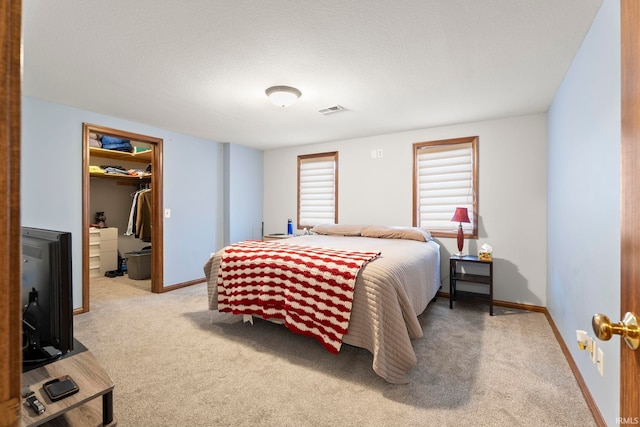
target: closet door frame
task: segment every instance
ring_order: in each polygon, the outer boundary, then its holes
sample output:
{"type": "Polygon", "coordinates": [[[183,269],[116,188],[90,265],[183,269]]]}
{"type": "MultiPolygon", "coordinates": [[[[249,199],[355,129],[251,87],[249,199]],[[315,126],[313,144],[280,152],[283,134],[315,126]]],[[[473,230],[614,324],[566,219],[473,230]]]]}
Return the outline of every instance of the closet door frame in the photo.
{"type": "Polygon", "coordinates": [[[152,175],[151,179],[152,199],[152,223],[151,236],[153,249],[151,259],[151,292],[156,293],[163,293],[163,195],[162,180],[163,168],[163,139],[87,123],[83,123],[83,201],[82,205],[83,213],[82,217],[83,224],[82,243],[83,303],[81,309],[76,309],[76,313],[88,312],[90,308],[89,246],[89,228],[91,223],[90,202],[90,176],[89,169],[90,161],[89,138],[90,133],[100,133],[146,143],[152,145],[152,175]]]}

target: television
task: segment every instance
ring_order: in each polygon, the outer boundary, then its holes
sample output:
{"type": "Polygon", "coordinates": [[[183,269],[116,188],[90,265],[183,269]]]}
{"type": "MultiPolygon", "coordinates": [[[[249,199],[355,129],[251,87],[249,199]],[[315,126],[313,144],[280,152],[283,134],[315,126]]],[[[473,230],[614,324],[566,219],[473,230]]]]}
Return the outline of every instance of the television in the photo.
{"type": "Polygon", "coordinates": [[[44,365],[57,359],[73,349],[73,312],[72,289],[72,264],[71,233],[27,227],[22,227],[22,296],[23,370],[31,367],[44,365]]]}

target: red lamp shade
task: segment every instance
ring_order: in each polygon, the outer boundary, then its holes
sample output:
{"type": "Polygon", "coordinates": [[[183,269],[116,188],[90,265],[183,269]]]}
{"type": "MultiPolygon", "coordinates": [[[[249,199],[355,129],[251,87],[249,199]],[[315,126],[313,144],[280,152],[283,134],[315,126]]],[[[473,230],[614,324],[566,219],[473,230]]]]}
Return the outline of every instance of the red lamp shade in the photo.
{"type": "Polygon", "coordinates": [[[467,208],[457,207],[453,217],[452,217],[451,221],[455,222],[459,222],[459,225],[457,237],[457,241],[458,253],[455,255],[462,256],[462,251],[464,243],[464,235],[462,225],[462,223],[469,223],[471,222],[469,218],[467,208]]]}
{"type": "Polygon", "coordinates": [[[470,221],[467,208],[457,207],[453,217],[452,217],[451,221],[456,222],[462,223],[462,222],[466,223],[470,223],[470,221]]]}

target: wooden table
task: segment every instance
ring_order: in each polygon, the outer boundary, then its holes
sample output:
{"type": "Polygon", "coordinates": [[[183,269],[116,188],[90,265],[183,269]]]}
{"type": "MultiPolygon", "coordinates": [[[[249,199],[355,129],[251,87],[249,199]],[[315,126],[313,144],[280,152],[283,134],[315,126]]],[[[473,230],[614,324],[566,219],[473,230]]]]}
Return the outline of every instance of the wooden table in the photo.
{"type": "Polygon", "coordinates": [[[276,240],[286,239],[294,237],[294,235],[292,234],[268,234],[263,236],[263,241],[267,241],[276,240]]]}
{"type": "Polygon", "coordinates": [[[485,303],[489,305],[490,316],[493,316],[493,262],[480,260],[477,256],[456,256],[454,255],[450,257],[450,286],[449,299],[450,309],[453,309],[453,301],[459,299],[465,299],[470,302],[481,303],[485,303]],[[458,291],[457,287],[457,281],[463,282],[467,282],[488,286],[488,294],[458,291]],[[458,264],[469,263],[477,265],[488,265],[488,274],[485,275],[465,273],[458,270],[458,264]]]}
{"type": "Polygon", "coordinates": [[[23,386],[29,386],[46,409],[43,414],[36,415],[34,411],[23,404],[21,415],[21,425],[26,427],[40,425],[47,422],[49,426],[66,426],[115,425],[113,418],[113,382],[109,376],[92,353],[87,350],[74,355],[67,357],[30,371],[23,373],[23,386]],[[69,374],[79,387],[79,392],[56,402],[51,401],[43,390],[42,385],[49,380],[63,376],[69,374]],[[102,410],[96,407],[92,400],[102,396],[102,410]]]}

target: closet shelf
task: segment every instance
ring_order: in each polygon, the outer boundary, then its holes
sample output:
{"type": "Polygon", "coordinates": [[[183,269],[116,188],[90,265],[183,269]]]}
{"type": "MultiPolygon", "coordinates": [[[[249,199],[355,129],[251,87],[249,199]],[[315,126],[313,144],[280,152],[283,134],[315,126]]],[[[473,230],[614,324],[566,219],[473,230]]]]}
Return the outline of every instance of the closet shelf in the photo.
{"type": "Polygon", "coordinates": [[[147,176],[140,177],[136,176],[130,176],[118,174],[91,173],[90,172],[90,177],[101,178],[129,181],[138,181],[147,182],[151,180],[151,175],[147,176]]]}
{"type": "Polygon", "coordinates": [[[103,158],[120,160],[137,162],[144,163],[152,163],[152,150],[142,151],[144,152],[131,153],[105,149],[94,147],[89,147],[91,156],[103,158]]]}

